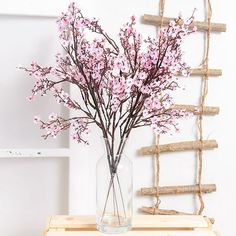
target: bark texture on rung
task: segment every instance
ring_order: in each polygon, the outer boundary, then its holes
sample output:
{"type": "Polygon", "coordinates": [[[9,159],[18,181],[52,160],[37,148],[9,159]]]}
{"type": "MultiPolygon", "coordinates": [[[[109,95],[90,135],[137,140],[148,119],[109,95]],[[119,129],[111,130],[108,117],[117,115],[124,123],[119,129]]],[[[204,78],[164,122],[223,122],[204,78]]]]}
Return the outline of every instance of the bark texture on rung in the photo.
{"type": "MultiPolygon", "coordinates": [[[[174,108],[177,109],[182,109],[192,113],[195,115],[199,115],[201,112],[201,108],[199,106],[189,105],[178,104],[174,105],[174,108]]],[[[202,112],[203,115],[218,115],[219,113],[220,108],[218,107],[208,106],[204,106],[202,112]]]]}
{"type": "MultiPolygon", "coordinates": [[[[144,206],[139,209],[139,210],[144,213],[147,213],[153,215],[196,215],[192,213],[183,212],[174,210],[161,209],[153,207],[148,207],[144,206]]],[[[214,218],[207,218],[210,220],[211,224],[214,224],[215,220],[214,218]]]]}
{"type": "MultiPolygon", "coordinates": [[[[149,24],[157,26],[157,25],[161,25],[161,23],[164,25],[168,25],[171,20],[175,20],[177,18],[167,17],[163,17],[154,15],[144,14],[142,18],[143,23],[149,24]]],[[[215,32],[226,32],[226,24],[220,23],[211,23],[210,26],[210,31],[215,32]]],[[[208,26],[208,22],[206,22],[194,21],[193,26],[196,26],[198,31],[207,31],[209,27],[208,26]]]]}
{"type": "Polygon", "coordinates": [[[174,210],[171,210],[161,209],[153,207],[146,207],[144,206],[140,208],[140,212],[141,211],[145,213],[156,215],[192,215],[194,214],[183,212],[178,211],[174,210]]]}
{"type": "MultiPolygon", "coordinates": [[[[159,152],[168,152],[185,151],[189,150],[208,149],[218,148],[218,142],[217,144],[216,140],[203,140],[202,142],[200,141],[189,141],[174,143],[159,145],[159,152]]],[[[151,146],[143,147],[138,151],[139,155],[152,155],[157,154],[157,146],[155,145],[151,146]]]]}
{"type": "Polygon", "coordinates": [[[222,70],[220,69],[208,69],[208,70],[200,68],[192,68],[194,69],[190,69],[190,75],[193,76],[201,76],[205,75],[214,76],[222,76],[222,70]]]}
{"type": "Polygon", "coordinates": [[[201,185],[201,189],[200,190],[199,185],[191,185],[173,186],[167,186],[159,187],[157,193],[157,188],[155,187],[141,188],[140,192],[138,192],[142,195],[152,196],[156,196],[158,192],[158,195],[165,195],[180,194],[199,193],[200,191],[203,193],[208,193],[215,192],[216,190],[216,185],[214,184],[205,184],[201,185]]]}

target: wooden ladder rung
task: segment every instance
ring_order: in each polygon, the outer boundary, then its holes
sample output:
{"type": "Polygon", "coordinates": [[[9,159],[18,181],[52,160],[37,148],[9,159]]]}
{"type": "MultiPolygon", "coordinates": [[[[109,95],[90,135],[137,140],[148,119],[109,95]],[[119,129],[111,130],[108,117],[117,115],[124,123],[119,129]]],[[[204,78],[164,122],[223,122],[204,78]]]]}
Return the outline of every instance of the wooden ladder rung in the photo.
{"type": "MultiPolygon", "coordinates": [[[[161,24],[161,23],[164,25],[168,25],[171,20],[175,20],[177,18],[168,17],[164,17],[162,18],[161,16],[155,15],[144,14],[142,18],[143,22],[144,23],[153,25],[157,26],[161,24]]],[[[220,23],[211,23],[210,26],[210,30],[213,32],[226,32],[226,24],[220,23]]],[[[194,21],[192,26],[196,26],[198,31],[207,31],[208,29],[208,22],[194,21]]]]}
{"type": "MultiPolygon", "coordinates": [[[[158,187],[158,194],[161,195],[183,194],[194,193],[199,193],[200,190],[203,193],[208,193],[215,192],[216,190],[216,185],[214,184],[203,184],[201,185],[201,189],[199,187],[199,185],[195,184],[197,185],[188,185],[170,186],[166,186],[158,187]]],[[[144,195],[153,196],[157,195],[157,188],[155,187],[146,187],[144,188],[140,188],[142,189],[138,192],[140,195],[144,195]]]]}
{"type": "Polygon", "coordinates": [[[218,142],[217,144],[216,140],[204,140],[202,141],[187,141],[174,143],[164,144],[158,146],[159,149],[157,150],[157,146],[155,145],[143,147],[138,151],[139,155],[143,156],[146,155],[153,155],[157,154],[157,151],[161,152],[159,153],[166,152],[172,152],[183,151],[204,149],[210,149],[217,148],[218,146],[218,142]]]}
{"type": "MultiPolygon", "coordinates": [[[[201,107],[199,106],[191,105],[177,104],[173,106],[174,109],[187,110],[185,111],[190,112],[194,114],[195,115],[199,115],[201,110],[201,107]]],[[[220,110],[220,108],[219,107],[211,106],[204,106],[202,112],[203,115],[218,115],[220,110]]]]}
{"type": "Polygon", "coordinates": [[[191,69],[190,70],[190,75],[193,76],[202,76],[206,75],[211,76],[222,76],[222,70],[220,69],[208,69],[208,70],[201,68],[193,68],[191,69]]]}

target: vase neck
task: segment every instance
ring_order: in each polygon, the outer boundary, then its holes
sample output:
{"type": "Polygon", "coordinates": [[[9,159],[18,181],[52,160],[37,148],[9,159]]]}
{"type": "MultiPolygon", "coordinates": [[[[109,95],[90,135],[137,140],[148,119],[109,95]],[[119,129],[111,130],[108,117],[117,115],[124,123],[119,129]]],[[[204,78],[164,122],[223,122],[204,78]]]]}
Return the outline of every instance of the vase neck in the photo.
{"type": "Polygon", "coordinates": [[[106,155],[115,158],[115,157],[123,155],[125,152],[125,148],[127,144],[127,138],[122,139],[118,138],[103,138],[104,142],[103,140],[106,155]]]}

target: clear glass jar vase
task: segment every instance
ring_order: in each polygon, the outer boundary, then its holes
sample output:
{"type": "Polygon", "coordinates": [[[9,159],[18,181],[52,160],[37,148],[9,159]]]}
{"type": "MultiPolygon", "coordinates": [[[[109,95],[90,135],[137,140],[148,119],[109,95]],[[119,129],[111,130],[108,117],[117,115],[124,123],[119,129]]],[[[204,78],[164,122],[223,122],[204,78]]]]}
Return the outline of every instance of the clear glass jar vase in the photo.
{"type": "Polygon", "coordinates": [[[132,215],[133,208],[132,207],[133,187],[132,164],[131,160],[126,156],[122,154],[116,155],[113,159],[107,152],[103,157],[98,160],[96,168],[96,221],[97,229],[102,232],[107,233],[122,233],[127,231],[131,229],[132,215]]]}

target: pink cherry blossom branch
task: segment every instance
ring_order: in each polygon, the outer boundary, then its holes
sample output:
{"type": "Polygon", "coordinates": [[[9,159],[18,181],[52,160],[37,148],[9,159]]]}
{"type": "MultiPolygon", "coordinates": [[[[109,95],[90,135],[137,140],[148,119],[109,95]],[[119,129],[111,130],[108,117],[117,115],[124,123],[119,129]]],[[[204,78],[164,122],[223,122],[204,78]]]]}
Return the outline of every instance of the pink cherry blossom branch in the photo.
{"type": "Polygon", "coordinates": [[[110,167],[114,169],[120,161],[119,154],[121,154],[125,144],[125,140],[130,134],[133,129],[149,125],[158,133],[167,133],[172,127],[177,130],[177,119],[184,117],[186,113],[172,109],[173,102],[172,93],[179,87],[175,77],[178,72],[188,76],[189,68],[182,59],[181,45],[184,38],[195,30],[190,28],[193,18],[180,24],[183,20],[179,18],[161,30],[160,34],[154,39],[143,40],[140,34],[135,29],[135,17],[131,17],[131,21],[123,26],[120,31],[118,43],[107,34],[96,19],[90,19],[83,16],[80,9],[73,3],[57,22],[61,40],[65,55],[56,54],[56,66],[50,67],[42,67],[33,62],[30,69],[23,68],[37,80],[32,91],[33,98],[38,93],[45,95],[51,92],[55,99],[68,108],[78,111],[78,116],[67,119],[59,117],[48,122],[39,121],[40,127],[46,130],[45,138],[55,136],[61,131],[66,129],[71,128],[74,134],[73,138],[80,142],[86,143],[84,136],[88,131],[89,124],[94,123],[99,127],[107,143],[108,159],[110,167]],[[60,86],[68,83],[77,88],[80,98],[72,99],[60,86]],[[89,40],[86,34],[91,32],[98,37],[89,40]],[[115,140],[118,136],[120,140],[117,150],[115,146],[115,140]]]}

